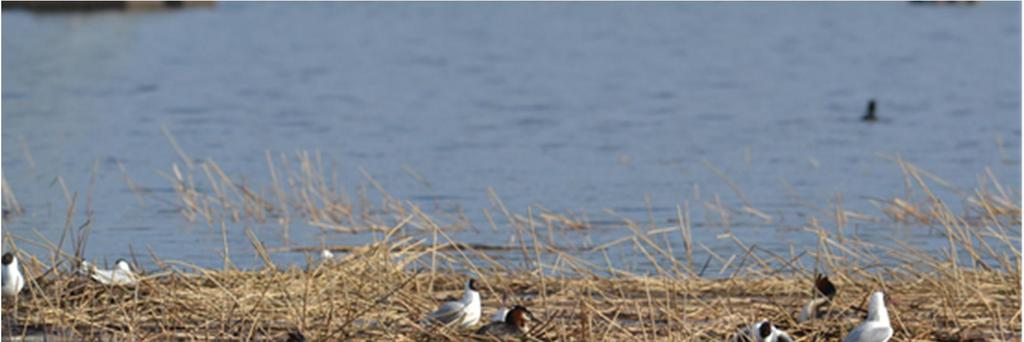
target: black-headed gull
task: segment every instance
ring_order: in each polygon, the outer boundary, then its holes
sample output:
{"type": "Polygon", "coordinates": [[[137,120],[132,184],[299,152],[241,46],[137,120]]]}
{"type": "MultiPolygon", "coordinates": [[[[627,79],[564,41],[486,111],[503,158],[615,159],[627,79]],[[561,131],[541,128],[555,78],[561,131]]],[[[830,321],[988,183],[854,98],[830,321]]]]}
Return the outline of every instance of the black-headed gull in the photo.
{"type": "Polygon", "coordinates": [[[768,320],[762,320],[762,321],[754,324],[744,329],[740,333],[740,335],[737,341],[766,342],[791,342],[793,341],[792,337],[785,332],[777,328],[768,320]]]}
{"type": "Polygon", "coordinates": [[[118,259],[115,263],[115,267],[110,270],[101,270],[86,261],[82,262],[80,270],[87,274],[96,281],[106,285],[133,286],[138,282],[137,275],[133,273],[128,263],[123,259],[118,259]]]}
{"type": "Polygon", "coordinates": [[[866,320],[849,333],[843,342],[886,342],[891,338],[894,332],[891,326],[887,310],[884,301],[884,294],[881,292],[876,292],[871,295],[868,305],[868,315],[866,320]]]}
{"type": "Polygon", "coordinates": [[[472,326],[479,322],[481,315],[481,299],[475,278],[470,280],[466,283],[463,297],[458,301],[452,301],[444,303],[435,311],[429,314],[427,318],[428,322],[436,322],[448,325],[450,324],[462,328],[467,328],[472,326]]]}
{"type": "Polygon", "coordinates": [[[815,274],[815,289],[814,298],[805,305],[798,318],[798,322],[804,322],[813,319],[819,318],[827,312],[826,308],[831,302],[837,292],[835,285],[827,277],[820,274],[815,274]]]}
{"type": "Polygon", "coordinates": [[[24,278],[20,272],[17,258],[11,253],[10,252],[2,254],[2,294],[5,296],[15,296],[23,289],[25,282],[24,278]]]}
{"type": "Polygon", "coordinates": [[[487,335],[499,337],[524,337],[528,332],[528,328],[526,324],[528,320],[532,320],[532,313],[523,306],[517,305],[508,311],[506,316],[502,317],[501,321],[495,321],[478,329],[476,334],[481,335],[487,335]]]}

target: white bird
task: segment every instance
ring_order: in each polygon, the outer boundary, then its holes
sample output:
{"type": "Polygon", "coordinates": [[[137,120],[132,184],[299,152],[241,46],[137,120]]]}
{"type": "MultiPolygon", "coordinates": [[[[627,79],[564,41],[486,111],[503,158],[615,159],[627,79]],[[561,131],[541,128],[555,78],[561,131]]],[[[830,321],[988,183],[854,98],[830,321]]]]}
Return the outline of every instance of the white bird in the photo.
{"type": "Polygon", "coordinates": [[[890,324],[888,313],[884,301],[884,294],[881,292],[876,292],[871,295],[868,305],[868,318],[853,330],[844,338],[843,342],[886,342],[891,338],[894,332],[890,324]]]}
{"type": "Polygon", "coordinates": [[[827,312],[826,308],[831,302],[837,292],[835,285],[827,277],[820,274],[815,274],[815,291],[814,298],[806,304],[800,313],[797,322],[803,322],[819,318],[827,312]]]}
{"type": "Polygon", "coordinates": [[[5,296],[15,296],[24,288],[25,281],[19,269],[17,258],[12,253],[8,252],[3,254],[2,259],[2,294],[5,296]]]}
{"type": "Polygon", "coordinates": [[[768,320],[762,320],[762,321],[754,324],[741,331],[738,341],[765,342],[791,342],[793,341],[792,337],[785,332],[777,328],[768,320]]]}
{"type": "Polygon", "coordinates": [[[326,261],[333,260],[334,256],[334,255],[331,251],[327,249],[323,249],[320,255],[322,260],[326,261]]]}
{"type": "Polygon", "coordinates": [[[451,324],[463,328],[467,328],[473,326],[480,320],[481,314],[481,300],[476,280],[471,278],[466,284],[463,296],[459,301],[453,301],[444,303],[435,311],[428,315],[427,320],[431,322],[441,323],[447,325],[451,324]]]}
{"type": "Polygon", "coordinates": [[[110,270],[104,270],[98,269],[86,261],[82,262],[80,270],[86,272],[90,277],[96,281],[106,285],[133,286],[138,282],[137,275],[133,273],[128,263],[123,259],[118,259],[115,264],[115,268],[110,270]]]}

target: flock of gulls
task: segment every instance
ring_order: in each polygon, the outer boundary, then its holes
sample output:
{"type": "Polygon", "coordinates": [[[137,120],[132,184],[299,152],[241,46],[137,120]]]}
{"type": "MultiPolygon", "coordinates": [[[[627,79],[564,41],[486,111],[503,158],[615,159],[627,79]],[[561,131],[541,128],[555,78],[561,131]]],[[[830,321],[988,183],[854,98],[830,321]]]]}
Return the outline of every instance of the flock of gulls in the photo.
{"type": "MultiPolygon", "coordinates": [[[[468,329],[478,324],[482,316],[481,297],[476,279],[471,279],[466,282],[462,297],[456,301],[445,302],[423,319],[422,324],[444,325],[460,329],[468,329]]],[[[842,342],[887,342],[894,333],[890,323],[882,292],[873,292],[868,302],[868,317],[844,338],[842,342]]],[[[490,323],[476,330],[477,335],[507,338],[525,338],[528,333],[528,322],[536,320],[528,309],[520,304],[510,308],[500,307],[490,318],[490,323]]],[[[119,259],[112,270],[100,269],[86,261],[81,262],[79,272],[95,281],[106,285],[121,286],[134,286],[140,280],[125,260],[119,259]]],[[[823,317],[828,313],[829,305],[837,292],[835,286],[827,277],[819,274],[815,278],[815,297],[802,308],[797,322],[803,322],[823,317]]],[[[739,331],[737,341],[768,342],[792,342],[793,338],[783,330],[779,329],[768,320],[763,320],[746,327],[739,331]]],[[[6,297],[17,296],[25,286],[25,280],[20,271],[17,258],[9,252],[2,255],[2,294],[6,297]]],[[[320,255],[325,259],[333,259],[333,254],[325,249],[320,255]]]]}

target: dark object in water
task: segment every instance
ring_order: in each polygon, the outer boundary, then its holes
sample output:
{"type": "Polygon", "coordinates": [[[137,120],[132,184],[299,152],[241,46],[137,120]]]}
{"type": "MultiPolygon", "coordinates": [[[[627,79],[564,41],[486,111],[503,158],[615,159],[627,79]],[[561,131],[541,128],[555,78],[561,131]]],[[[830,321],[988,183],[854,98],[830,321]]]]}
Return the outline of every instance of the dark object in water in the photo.
{"type": "Polygon", "coordinates": [[[878,120],[878,119],[875,113],[876,111],[876,101],[873,99],[871,99],[868,104],[867,109],[865,114],[862,118],[862,121],[869,122],[874,122],[878,120]]]}

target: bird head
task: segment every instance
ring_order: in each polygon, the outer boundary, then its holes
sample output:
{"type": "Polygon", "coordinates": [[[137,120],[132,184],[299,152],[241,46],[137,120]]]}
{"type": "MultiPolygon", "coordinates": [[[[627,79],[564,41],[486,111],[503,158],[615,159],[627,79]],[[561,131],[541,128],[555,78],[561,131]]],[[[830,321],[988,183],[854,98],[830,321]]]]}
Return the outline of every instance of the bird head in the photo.
{"type": "Polygon", "coordinates": [[[828,277],[820,274],[816,274],[815,279],[815,288],[817,292],[825,296],[830,299],[834,298],[837,292],[836,286],[828,279],[828,277]]]}
{"type": "Polygon", "coordinates": [[[760,325],[758,329],[758,333],[761,339],[766,339],[771,336],[773,328],[772,324],[769,320],[765,320],[760,325]]]}
{"type": "Polygon", "coordinates": [[[118,259],[115,263],[115,267],[118,269],[123,270],[121,271],[131,272],[131,270],[130,266],[126,260],[122,259],[118,259]]]}
{"type": "Polygon", "coordinates": [[[16,259],[12,253],[8,252],[2,255],[2,264],[5,266],[11,265],[16,263],[16,259]]]}
{"type": "Polygon", "coordinates": [[[515,305],[506,315],[506,322],[513,324],[520,328],[525,328],[527,322],[535,319],[532,313],[525,307],[521,305],[515,305]]]}

